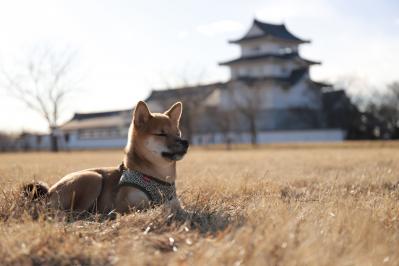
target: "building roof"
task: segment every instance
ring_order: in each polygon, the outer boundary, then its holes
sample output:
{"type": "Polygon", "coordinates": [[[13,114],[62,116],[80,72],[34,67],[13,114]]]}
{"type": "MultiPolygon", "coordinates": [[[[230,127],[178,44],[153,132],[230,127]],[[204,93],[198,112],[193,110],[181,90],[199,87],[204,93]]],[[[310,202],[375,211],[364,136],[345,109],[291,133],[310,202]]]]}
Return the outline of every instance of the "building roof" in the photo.
{"type": "Polygon", "coordinates": [[[256,77],[257,78],[251,77],[241,77],[236,80],[247,82],[260,81],[270,81],[275,82],[286,83],[291,85],[295,85],[304,75],[308,73],[308,68],[302,68],[292,71],[290,75],[286,77],[268,76],[260,78],[256,77]]]}
{"type": "Polygon", "coordinates": [[[244,41],[256,39],[261,38],[268,36],[284,40],[297,42],[302,43],[308,43],[311,41],[302,39],[294,35],[290,32],[288,30],[285,25],[286,24],[274,24],[262,22],[256,19],[255,18],[252,25],[256,25],[262,32],[264,34],[260,35],[257,35],[247,36],[247,34],[243,37],[239,39],[230,41],[228,42],[233,43],[239,43],[244,41]]]}
{"type": "Polygon", "coordinates": [[[191,99],[195,98],[196,99],[203,99],[205,98],[216,89],[219,89],[225,87],[226,83],[219,82],[217,83],[213,83],[204,85],[184,87],[172,89],[153,90],[150,95],[146,100],[147,102],[154,101],[163,101],[167,99],[180,100],[184,101],[184,100],[189,98],[191,99]]]}
{"type": "Polygon", "coordinates": [[[324,82],[320,82],[314,81],[312,79],[312,83],[317,86],[320,87],[329,88],[330,90],[333,86],[332,84],[324,82]]]}
{"type": "Polygon", "coordinates": [[[105,112],[85,113],[75,113],[71,120],[68,121],[59,128],[66,131],[79,129],[92,128],[102,128],[122,126],[126,123],[126,114],[129,114],[133,111],[130,109],[125,110],[109,111],[105,112]]]}
{"type": "Polygon", "coordinates": [[[117,116],[121,114],[121,113],[130,112],[133,110],[131,109],[126,109],[124,110],[109,111],[103,112],[84,113],[75,113],[71,120],[82,120],[87,119],[104,117],[117,116]]]}
{"type": "Polygon", "coordinates": [[[354,123],[356,123],[356,119],[354,117],[359,117],[360,113],[356,106],[352,104],[350,99],[344,90],[334,90],[330,91],[326,91],[322,93],[322,99],[323,109],[325,116],[325,121],[328,127],[337,128],[345,128],[347,129],[353,126],[354,123]]]}
{"type": "Polygon", "coordinates": [[[237,63],[254,61],[259,60],[272,59],[287,60],[298,59],[304,62],[309,65],[318,64],[321,62],[309,60],[303,58],[296,52],[288,52],[290,53],[273,54],[269,53],[257,55],[253,55],[240,57],[232,60],[219,63],[219,65],[229,65],[237,63]]]}
{"type": "MultiPolygon", "coordinates": [[[[309,71],[307,67],[303,67],[292,71],[290,75],[286,77],[271,76],[259,78],[249,77],[241,77],[235,80],[230,81],[225,83],[216,83],[204,85],[196,86],[184,87],[175,89],[157,90],[153,90],[150,95],[146,100],[148,102],[155,101],[166,102],[171,101],[175,101],[179,100],[184,102],[185,99],[194,100],[204,100],[214,92],[215,90],[228,88],[229,83],[237,81],[247,82],[262,81],[269,81],[282,83],[291,85],[295,85],[309,71]]],[[[324,83],[314,82],[314,84],[320,87],[330,86],[324,83]]]]}
{"type": "Polygon", "coordinates": [[[344,90],[334,90],[330,91],[327,91],[323,92],[322,96],[323,106],[326,109],[332,111],[336,108],[338,107],[336,106],[343,103],[347,104],[350,103],[350,98],[349,98],[344,90]]]}
{"type": "Polygon", "coordinates": [[[123,115],[119,115],[117,116],[99,117],[80,120],[70,120],[60,127],[62,130],[67,131],[80,129],[93,128],[101,128],[118,127],[125,126],[126,122],[126,117],[121,116],[123,115]]]}

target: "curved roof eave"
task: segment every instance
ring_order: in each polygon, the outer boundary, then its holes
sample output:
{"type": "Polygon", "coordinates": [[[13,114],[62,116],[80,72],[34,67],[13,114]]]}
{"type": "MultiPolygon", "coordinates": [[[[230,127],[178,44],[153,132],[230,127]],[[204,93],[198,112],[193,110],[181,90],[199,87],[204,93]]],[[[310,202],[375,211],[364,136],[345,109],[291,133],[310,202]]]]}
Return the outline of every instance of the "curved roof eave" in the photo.
{"type": "Polygon", "coordinates": [[[262,22],[256,19],[255,18],[250,29],[255,26],[264,34],[260,35],[248,36],[249,30],[247,32],[242,38],[235,40],[230,40],[229,43],[239,43],[243,42],[250,41],[266,37],[272,37],[277,39],[299,43],[310,43],[310,40],[306,40],[298,37],[291,33],[284,24],[274,24],[262,22]]]}

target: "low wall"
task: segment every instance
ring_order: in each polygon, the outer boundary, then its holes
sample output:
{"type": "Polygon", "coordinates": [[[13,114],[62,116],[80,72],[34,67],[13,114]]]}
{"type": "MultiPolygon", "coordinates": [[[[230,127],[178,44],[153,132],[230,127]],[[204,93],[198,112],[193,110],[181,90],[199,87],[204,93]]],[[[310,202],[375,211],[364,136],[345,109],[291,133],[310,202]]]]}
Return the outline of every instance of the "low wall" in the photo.
{"type": "MultiPolygon", "coordinates": [[[[314,130],[298,130],[276,131],[272,131],[258,132],[257,139],[257,143],[273,143],[296,142],[320,142],[343,141],[345,138],[345,131],[338,129],[318,129],[314,130]]],[[[217,133],[215,134],[211,134],[195,135],[193,139],[193,144],[197,145],[218,144],[229,142],[234,143],[251,143],[251,135],[248,133],[232,133],[227,135],[227,136],[221,133],[217,133]]]]}

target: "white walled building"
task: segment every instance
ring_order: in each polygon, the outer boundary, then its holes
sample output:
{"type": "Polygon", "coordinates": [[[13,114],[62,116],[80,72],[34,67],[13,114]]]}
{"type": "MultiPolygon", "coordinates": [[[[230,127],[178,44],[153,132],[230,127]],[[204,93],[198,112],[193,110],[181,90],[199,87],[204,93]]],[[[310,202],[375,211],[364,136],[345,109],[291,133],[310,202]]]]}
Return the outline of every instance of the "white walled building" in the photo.
{"type": "Polygon", "coordinates": [[[92,113],[76,113],[72,119],[63,125],[61,126],[62,136],[60,145],[65,149],[83,149],[88,148],[92,149],[99,148],[111,148],[122,147],[126,144],[126,140],[128,135],[128,131],[132,117],[132,110],[122,110],[120,111],[116,111],[92,113]]]}
{"type": "MultiPolygon", "coordinates": [[[[339,141],[345,139],[345,130],[330,127],[340,123],[331,123],[325,114],[332,112],[325,107],[337,106],[330,101],[347,101],[346,94],[327,91],[328,98],[322,89],[330,86],[312,80],[308,68],[321,63],[300,57],[300,46],[311,42],[296,36],[289,32],[284,24],[278,25],[261,22],[255,19],[249,29],[242,38],[229,42],[240,46],[240,57],[219,64],[230,68],[230,81],[190,87],[162,90],[153,90],[146,100],[152,111],[163,111],[176,101],[183,101],[184,109],[182,120],[183,134],[196,145],[228,142],[235,143],[250,143],[256,128],[258,143],[304,141],[339,141]],[[329,103],[325,104],[326,99],[329,103]]],[[[66,149],[103,148],[119,148],[125,146],[132,110],[122,110],[109,112],[77,114],[61,127],[60,147],[66,149]]]]}

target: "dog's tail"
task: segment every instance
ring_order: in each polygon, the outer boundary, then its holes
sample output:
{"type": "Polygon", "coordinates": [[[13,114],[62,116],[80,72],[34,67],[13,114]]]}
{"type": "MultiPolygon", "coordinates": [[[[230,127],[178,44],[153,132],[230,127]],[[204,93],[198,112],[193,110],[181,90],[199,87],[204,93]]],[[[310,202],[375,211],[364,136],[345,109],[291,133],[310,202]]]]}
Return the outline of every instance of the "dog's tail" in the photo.
{"type": "Polygon", "coordinates": [[[49,191],[49,187],[46,183],[39,181],[33,181],[31,182],[23,185],[22,188],[22,196],[30,200],[39,200],[43,199],[47,197],[49,191]]]}

